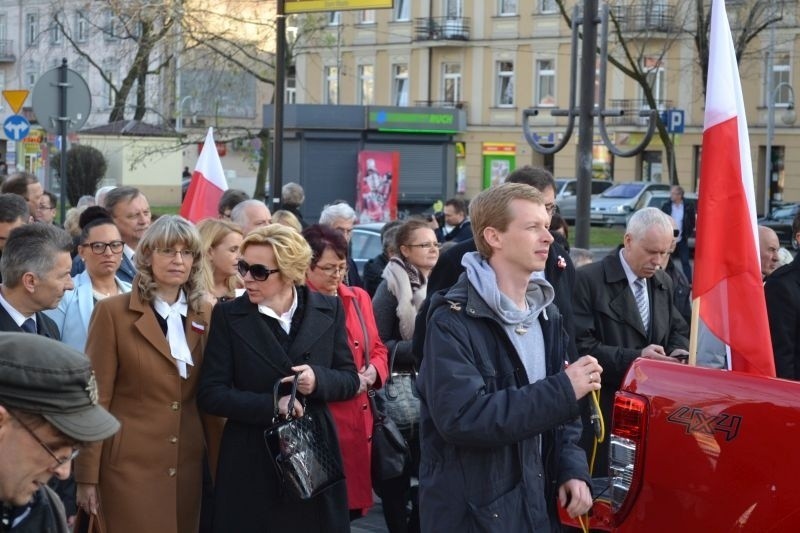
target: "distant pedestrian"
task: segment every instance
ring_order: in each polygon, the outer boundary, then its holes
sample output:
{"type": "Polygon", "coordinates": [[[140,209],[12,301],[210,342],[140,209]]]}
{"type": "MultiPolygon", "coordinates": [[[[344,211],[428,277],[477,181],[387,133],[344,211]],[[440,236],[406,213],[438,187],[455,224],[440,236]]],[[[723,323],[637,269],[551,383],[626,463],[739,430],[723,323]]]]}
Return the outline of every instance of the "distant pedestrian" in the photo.
{"type": "Polygon", "coordinates": [[[696,212],[693,206],[685,201],[685,193],[683,187],[676,185],[671,188],[671,200],[664,203],[661,210],[672,217],[676,221],[679,231],[676,247],[674,254],[680,259],[682,268],[690,285],[692,281],[692,268],[690,262],[690,253],[688,241],[694,232],[696,220],[696,212]]]}

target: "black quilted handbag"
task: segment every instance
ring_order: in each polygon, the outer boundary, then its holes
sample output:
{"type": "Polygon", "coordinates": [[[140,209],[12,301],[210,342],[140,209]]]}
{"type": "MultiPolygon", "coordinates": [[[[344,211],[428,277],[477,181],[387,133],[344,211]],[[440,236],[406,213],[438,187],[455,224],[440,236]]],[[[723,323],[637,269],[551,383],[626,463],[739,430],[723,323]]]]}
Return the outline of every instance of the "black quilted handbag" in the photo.
{"type": "Polygon", "coordinates": [[[323,421],[315,414],[307,413],[298,418],[291,416],[296,398],[298,377],[298,373],[292,382],[291,396],[286,417],[280,417],[278,407],[280,380],[275,384],[273,392],[274,402],[273,425],[265,431],[264,436],[268,453],[277,473],[284,496],[291,500],[307,500],[315,497],[334,484],[344,479],[340,458],[332,452],[321,426],[323,421]]]}
{"type": "Polygon", "coordinates": [[[397,345],[395,345],[390,357],[389,375],[383,387],[377,391],[376,400],[378,409],[384,413],[394,421],[398,428],[408,441],[415,439],[418,430],[420,415],[420,400],[415,386],[416,376],[415,370],[394,372],[397,345]]]}

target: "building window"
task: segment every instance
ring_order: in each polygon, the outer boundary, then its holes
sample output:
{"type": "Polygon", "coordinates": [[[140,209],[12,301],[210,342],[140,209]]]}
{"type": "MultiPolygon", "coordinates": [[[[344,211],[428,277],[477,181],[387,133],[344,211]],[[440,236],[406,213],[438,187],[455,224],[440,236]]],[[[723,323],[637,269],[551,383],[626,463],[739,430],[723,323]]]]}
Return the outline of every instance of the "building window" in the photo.
{"type": "MultiPolygon", "coordinates": [[[[664,108],[666,99],[666,88],[665,71],[663,63],[659,58],[651,57],[645,57],[643,66],[646,74],[647,83],[651,88],[654,98],[659,109],[664,108]]],[[[648,107],[644,102],[641,106],[648,107]]]]}
{"type": "Polygon", "coordinates": [[[75,38],[77,42],[86,42],[89,37],[89,26],[88,21],[85,16],[83,12],[77,12],[76,15],[75,38]]]}
{"type": "Polygon", "coordinates": [[[117,25],[118,24],[118,20],[113,11],[109,9],[105,11],[104,15],[105,19],[105,23],[103,31],[105,36],[105,40],[115,40],[119,38],[119,33],[117,25]]]}
{"type": "Polygon", "coordinates": [[[508,16],[517,15],[517,0],[499,0],[499,16],[508,16]]]}
{"type": "Polygon", "coordinates": [[[496,64],[497,79],[496,84],[496,105],[499,107],[514,107],[514,63],[511,61],[498,61],[496,64]]]}
{"type": "Polygon", "coordinates": [[[553,13],[557,12],[558,7],[557,6],[556,0],[539,0],[540,13],[553,13]]]}
{"type": "Polygon", "coordinates": [[[284,102],[287,104],[296,104],[296,76],[290,76],[286,78],[285,93],[285,97],[284,102]]]}
{"type": "Polygon", "coordinates": [[[341,12],[337,11],[332,11],[328,13],[328,25],[333,26],[335,26],[340,25],[341,21],[341,12]]]}
{"type": "Polygon", "coordinates": [[[445,63],[443,66],[443,82],[442,86],[443,92],[442,99],[445,103],[455,105],[462,99],[461,78],[461,65],[454,63],[445,63]]]}
{"type": "Polygon", "coordinates": [[[537,69],[536,74],[536,105],[543,106],[554,106],[556,102],[555,99],[555,69],[554,60],[549,59],[537,60],[536,65],[537,69]]]}
{"type": "Polygon", "coordinates": [[[117,76],[115,70],[111,68],[106,68],[104,72],[106,77],[104,81],[103,89],[102,102],[109,108],[113,107],[115,99],[114,85],[117,81],[117,76]]]}
{"type": "Polygon", "coordinates": [[[406,21],[410,20],[410,4],[411,0],[394,0],[394,19],[397,21],[406,21]]]}
{"type": "Polygon", "coordinates": [[[461,18],[463,15],[463,0],[445,0],[445,12],[448,19],[461,18]]]}
{"type": "Polygon", "coordinates": [[[408,106],[408,84],[408,64],[396,64],[393,68],[393,88],[392,101],[394,106],[408,106]]]}
{"type": "Polygon", "coordinates": [[[375,9],[370,9],[368,10],[361,10],[359,13],[359,24],[374,24],[376,20],[375,17],[375,9]]]}
{"type": "Polygon", "coordinates": [[[39,71],[39,64],[31,61],[25,65],[23,83],[25,88],[32,91],[38,79],[39,71]]]}
{"type": "Polygon", "coordinates": [[[62,32],[60,20],[61,16],[57,14],[53,23],[50,29],[50,43],[54,45],[61,44],[62,40],[62,32]]]}
{"type": "Polygon", "coordinates": [[[357,102],[360,105],[372,105],[374,102],[373,96],[374,84],[374,79],[373,75],[374,69],[373,65],[360,65],[358,68],[359,80],[357,102]]]}
{"type": "MultiPolygon", "coordinates": [[[[791,75],[791,67],[789,54],[785,53],[777,53],[773,59],[772,72],[772,94],[766,95],[767,100],[764,107],[769,107],[770,103],[770,98],[774,100],[774,105],[780,107],[787,107],[791,99],[790,87],[791,75]]],[[[766,81],[765,83],[765,93],[766,91],[766,81]]]]}
{"type": "Polygon", "coordinates": [[[338,94],[338,67],[334,66],[325,66],[325,73],[324,104],[335,105],[339,103],[338,94]]]}
{"type": "Polygon", "coordinates": [[[29,47],[33,47],[37,45],[38,29],[38,13],[27,13],[25,16],[25,44],[29,47]]]}

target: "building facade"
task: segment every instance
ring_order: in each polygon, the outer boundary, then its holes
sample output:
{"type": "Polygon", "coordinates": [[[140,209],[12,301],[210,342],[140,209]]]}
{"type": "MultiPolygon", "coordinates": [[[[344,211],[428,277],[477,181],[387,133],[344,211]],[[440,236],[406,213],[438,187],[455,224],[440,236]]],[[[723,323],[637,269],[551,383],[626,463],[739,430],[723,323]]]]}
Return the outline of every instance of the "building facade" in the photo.
{"type": "MultiPolygon", "coordinates": [[[[566,108],[569,102],[571,41],[569,28],[555,0],[395,0],[392,10],[326,12],[328,38],[323,44],[301,50],[296,59],[297,76],[293,96],[297,104],[323,104],[449,107],[464,109],[467,119],[466,130],[455,137],[463,150],[466,172],[465,196],[470,197],[518,165],[529,164],[549,167],[557,177],[574,177],[577,141],[575,137],[555,156],[545,156],[533,151],[522,134],[522,113],[526,108],[539,107],[541,112],[529,121],[530,128],[542,144],[557,142],[566,130],[566,119],[549,115],[548,108],[566,108]]],[[[800,138],[788,112],[798,50],[797,1],[767,2],[753,0],[728,4],[734,36],[747,24],[747,13],[768,4],[783,18],[774,25],[775,32],[761,31],[749,45],[740,65],[760,213],[773,201],[800,201],[800,170],[795,160],[800,138]],[[770,105],[775,109],[772,180],[765,180],[767,123],[770,105]],[[773,94],[766,94],[769,77],[773,94]]],[[[649,0],[637,2],[611,2],[621,33],[646,74],[659,110],[683,111],[683,133],[674,135],[676,169],[680,183],[688,190],[697,190],[701,155],[704,98],[702,77],[693,37],[694,5],[677,0],[649,0]]],[[[641,86],[612,66],[608,68],[605,108],[625,110],[625,115],[605,119],[611,139],[623,152],[639,144],[644,135],[646,122],[637,112],[647,108],[641,86]]],[[[667,153],[657,135],[643,152],[632,158],[615,157],[601,142],[596,132],[593,165],[596,176],[620,181],[645,180],[669,182],[667,153]]],[[[611,36],[609,51],[620,59],[619,37],[611,36]]],[[[564,2],[570,15],[574,2],[564,2]]]]}

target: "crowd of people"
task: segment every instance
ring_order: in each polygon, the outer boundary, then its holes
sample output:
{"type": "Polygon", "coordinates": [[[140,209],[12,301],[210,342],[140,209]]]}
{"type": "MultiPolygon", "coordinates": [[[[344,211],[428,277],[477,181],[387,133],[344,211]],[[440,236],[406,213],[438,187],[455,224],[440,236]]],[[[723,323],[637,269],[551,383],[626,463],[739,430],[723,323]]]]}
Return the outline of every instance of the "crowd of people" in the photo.
{"type": "MultiPolygon", "coordinates": [[[[443,218],[415,216],[383,226],[381,253],[366,264],[361,278],[348,249],[357,214],[346,202],[332,202],[311,225],[302,217],[303,190],[293,182],[283,187],[283,208],[276,212],[240,191],[227,190],[218,204],[218,216],[194,224],[176,215],[153,216],[145,193],[132,187],[107,188],[71,210],[63,229],[54,223],[55,201],[29,173],[9,176],[0,196],[0,333],[0,384],[0,531],[64,531],[62,521],[84,531],[88,517],[102,523],[106,531],[213,532],[342,532],[368,513],[378,493],[389,533],[448,531],[559,531],[558,506],[573,518],[585,514],[592,506],[592,467],[601,472],[607,462],[603,447],[592,466],[593,436],[590,396],[597,393],[603,416],[610,420],[612,397],[632,359],[643,357],[679,363],[687,356],[691,273],[687,243],[695,213],[681,205],[682,190],[674,189],[670,209],[645,208],[631,216],[620,247],[596,262],[589,251],[568,247],[568,226],[558,217],[553,176],[547,170],[524,166],[467,203],[455,197],[444,203],[443,218]],[[285,418],[310,416],[345,477],[309,499],[290,499],[265,444],[265,431],[275,423],[275,411],[285,418]],[[401,375],[411,377],[413,421],[399,426],[408,451],[400,476],[376,477],[372,430],[385,413],[374,411],[381,389],[401,375]],[[11,470],[35,459],[35,479],[24,486],[11,485],[11,470]],[[54,369],[40,378],[20,377],[27,355],[31,365],[54,369]],[[5,446],[27,436],[42,446],[10,454],[5,446]],[[291,382],[295,382],[300,401],[292,402],[291,382]]],[[[797,312],[787,326],[773,331],[780,374],[796,379],[797,312]]],[[[784,320],[798,271],[792,263],[767,278],[767,302],[780,300],[784,320]]]]}

